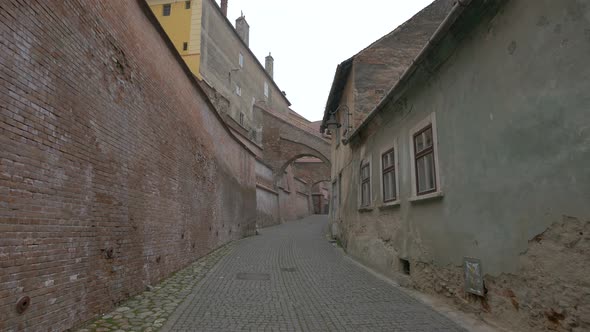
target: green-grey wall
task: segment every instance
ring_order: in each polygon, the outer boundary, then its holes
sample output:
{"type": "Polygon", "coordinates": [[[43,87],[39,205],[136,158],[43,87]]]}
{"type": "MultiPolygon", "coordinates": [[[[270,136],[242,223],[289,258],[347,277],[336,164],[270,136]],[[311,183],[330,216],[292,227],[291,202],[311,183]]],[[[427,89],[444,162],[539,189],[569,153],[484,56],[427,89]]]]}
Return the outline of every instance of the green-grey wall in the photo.
{"type": "MultiPolygon", "coordinates": [[[[360,134],[366,138],[350,143],[351,155],[333,150],[333,178],[343,169],[341,232],[348,243],[365,241],[368,252],[378,236],[392,245],[395,255],[440,265],[461,265],[463,256],[480,257],[486,273],[514,272],[518,266],[518,255],[527,249],[528,241],[565,215],[590,220],[590,68],[588,62],[590,51],[590,7],[585,1],[515,0],[506,2],[494,18],[480,23],[455,50],[452,56],[428,80],[412,81],[405,95],[403,110],[392,111],[392,106],[372,121],[381,123],[378,130],[369,129],[360,134]],[[443,198],[420,202],[409,202],[412,160],[409,149],[410,129],[432,112],[436,114],[438,137],[438,152],[443,198]],[[400,193],[400,207],[380,209],[380,153],[396,138],[398,142],[400,193]],[[372,158],[372,211],[359,212],[357,191],[360,160],[369,154],[372,158]],[[373,230],[363,230],[363,225],[373,230]]],[[[387,252],[376,248],[374,265],[388,264],[387,252]]]]}

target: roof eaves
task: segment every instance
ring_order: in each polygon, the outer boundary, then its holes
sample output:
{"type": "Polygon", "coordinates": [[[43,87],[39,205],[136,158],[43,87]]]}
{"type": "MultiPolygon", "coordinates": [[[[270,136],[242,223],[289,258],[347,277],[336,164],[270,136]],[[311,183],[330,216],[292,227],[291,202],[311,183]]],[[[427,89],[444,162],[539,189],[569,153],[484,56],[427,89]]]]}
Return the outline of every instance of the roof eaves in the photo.
{"type": "Polygon", "coordinates": [[[336,70],[330,92],[327,100],[321,127],[320,132],[323,132],[324,124],[327,120],[330,113],[337,109],[342,93],[351,70],[354,57],[351,57],[338,65],[336,70]]]}
{"type": "Polygon", "coordinates": [[[470,0],[458,0],[449,13],[420,52],[414,59],[411,64],[404,72],[398,81],[393,86],[375,108],[371,111],[360,125],[352,132],[348,138],[344,140],[344,144],[346,144],[358,135],[368,124],[390,101],[398,99],[403,92],[405,85],[407,82],[421,65],[426,56],[436,48],[439,41],[445,37],[454,23],[458,20],[465,9],[473,2],[470,0]]]}

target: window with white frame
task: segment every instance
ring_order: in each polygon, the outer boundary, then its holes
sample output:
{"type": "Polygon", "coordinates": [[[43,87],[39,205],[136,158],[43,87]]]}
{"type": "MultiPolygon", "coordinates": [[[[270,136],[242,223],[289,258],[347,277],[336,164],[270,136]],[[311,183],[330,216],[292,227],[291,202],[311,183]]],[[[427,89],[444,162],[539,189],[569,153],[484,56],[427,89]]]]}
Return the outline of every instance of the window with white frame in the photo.
{"type": "Polygon", "coordinates": [[[388,202],[395,201],[397,198],[396,172],[395,155],[395,149],[393,148],[383,153],[381,157],[383,198],[383,202],[388,202]]]}
{"type": "Polygon", "coordinates": [[[371,192],[370,162],[365,162],[361,164],[360,173],[361,186],[360,195],[360,207],[367,207],[370,205],[371,195],[370,190],[371,192]]]}
{"type": "Polygon", "coordinates": [[[265,80],[264,85],[264,96],[268,98],[269,96],[269,87],[267,82],[265,80]]]}
{"type": "Polygon", "coordinates": [[[239,65],[242,69],[244,66],[244,58],[242,53],[240,51],[239,56],[239,65]]]}
{"type": "Polygon", "coordinates": [[[440,179],[438,167],[437,144],[435,116],[433,112],[430,116],[421,122],[412,130],[410,138],[411,140],[411,150],[413,162],[412,168],[413,168],[412,176],[414,196],[418,197],[433,193],[441,192],[440,183],[440,179]]]}
{"type": "Polygon", "coordinates": [[[236,94],[239,96],[241,96],[242,93],[241,88],[240,86],[236,84],[236,94]]]}

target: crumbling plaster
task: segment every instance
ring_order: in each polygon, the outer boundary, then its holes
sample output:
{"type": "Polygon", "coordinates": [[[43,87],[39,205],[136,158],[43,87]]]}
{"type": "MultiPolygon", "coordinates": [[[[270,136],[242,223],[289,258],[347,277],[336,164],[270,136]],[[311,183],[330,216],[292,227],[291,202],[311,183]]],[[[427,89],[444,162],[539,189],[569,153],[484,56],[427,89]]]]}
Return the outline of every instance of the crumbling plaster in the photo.
{"type": "MultiPolygon", "coordinates": [[[[404,94],[374,118],[358,138],[347,145],[332,143],[333,180],[342,171],[341,210],[332,215],[332,230],[352,256],[384,273],[394,277],[402,273],[398,258],[408,259],[411,264],[411,276],[403,278],[406,285],[456,298],[493,319],[505,321],[503,315],[514,316],[517,321],[506,324],[515,329],[587,329],[588,283],[587,221],[590,214],[588,203],[590,196],[590,157],[587,110],[590,103],[587,97],[589,71],[585,55],[590,52],[588,5],[581,1],[536,1],[533,7],[530,1],[508,1],[493,18],[485,17],[448,56],[447,61],[417,72],[404,94]],[[434,111],[437,120],[439,169],[441,174],[442,196],[427,201],[410,201],[411,183],[410,129],[434,111]],[[383,207],[380,190],[380,153],[396,138],[398,143],[400,196],[400,206],[383,207]],[[483,300],[463,293],[462,259],[467,256],[481,259],[488,293],[483,300]],[[372,205],[367,209],[358,210],[358,197],[360,162],[368,157],[372,160],[372,205]],[[539,233],[547,235],[547,240],[537,242],[539,233]]],[[[446,55],[437,54],[437,61],[444,60],[446,55]]]]}

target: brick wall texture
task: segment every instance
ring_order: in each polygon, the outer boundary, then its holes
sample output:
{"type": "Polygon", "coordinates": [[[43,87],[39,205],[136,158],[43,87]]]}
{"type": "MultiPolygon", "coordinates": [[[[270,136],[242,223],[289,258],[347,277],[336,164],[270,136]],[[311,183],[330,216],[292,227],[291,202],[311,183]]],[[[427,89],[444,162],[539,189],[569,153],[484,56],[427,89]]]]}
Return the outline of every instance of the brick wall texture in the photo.
{"type": "Polygon", "coordinates": [[[255,157],[230,134],[149,17],[144,6],[137,1],[27,0],[5,0],[0,3],[0,331],[39,331],[68,329],[112,308],[114,304],[158,281],[224,243],[251,233],[256,222],[255,157]],[[31,307],[21,315],[16,312],[15,304],[23,295],[31,298],[31,307]]]}

